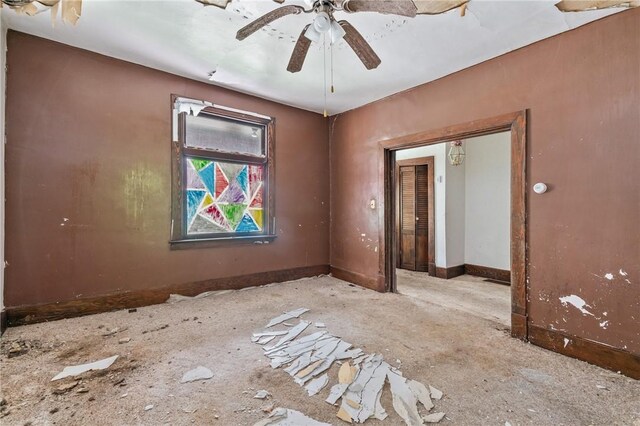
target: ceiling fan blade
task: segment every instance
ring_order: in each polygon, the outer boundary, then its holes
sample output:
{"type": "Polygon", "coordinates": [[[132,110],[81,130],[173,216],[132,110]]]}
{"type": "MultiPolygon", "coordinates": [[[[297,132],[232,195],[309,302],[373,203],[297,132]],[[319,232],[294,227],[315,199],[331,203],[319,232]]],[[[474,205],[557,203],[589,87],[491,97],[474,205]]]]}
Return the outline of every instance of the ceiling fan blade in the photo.
{"type": "Polygon", "coordinates": [[[294,49],[288,65],[287,67],[287,71],[294,73],[301,71],[303,65],[307,54],[311,44],[311,40],[306,37],[305,34],[311,24],[308,24],[302,31],[294,47],[294,49]]]}
{"type": "Polygon", "coordinates": [[[304,11],[303,7],[295,5],[287,5],[274,10],[266,14],[242,28],[237,33],[236,38],[239,40],[243,40],[260,29],[274,21],[288,15],[298,14],[304,11]]]}
{"type": "Polygon", "coordinates": [[[212,5],[220,8],[225,9],[230,2],[232,0],[195,0],[198,2],[206,6],[212,5]]]}
{"type": "Polygon", "coordinates": [[[555,5],[560,11],[567,12],[573,12],[616,7],[627,7],[631,8],[640,6],[640,0],[562,0],[555,5]]]}
{"type": "Polygon", "coordinates": [[[375,12],[383,14],[390,14],[411,17],[415,17],[417,13],[417,9],[416,6],[412,0],[344,0],[343,7],[345,11],[354,13],[357,12],[375,12]]]}
{"type": "Polygon", "coordinates": [[[443,13],[455,8],[459,7],[469,2],[469,0],[413,0],[417,8],[417,14],[421,14],[434,15],[443,13]]]}
{"type": "Polygon", "coordinates": [[[377,68],[380,64],[381,60],[364,38],[348,21],[339,21],[339,23],[345,31],[344,39],[353,50],[368,70],[377,68]]]}

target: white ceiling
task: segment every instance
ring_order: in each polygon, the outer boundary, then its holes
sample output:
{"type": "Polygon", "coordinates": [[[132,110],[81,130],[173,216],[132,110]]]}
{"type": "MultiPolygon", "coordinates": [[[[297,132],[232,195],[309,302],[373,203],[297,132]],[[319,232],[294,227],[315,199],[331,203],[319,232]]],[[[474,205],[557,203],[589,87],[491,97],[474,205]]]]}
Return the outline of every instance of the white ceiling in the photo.
{"type": "MultiPolygon", "coordinates": [[[[313,111],[322,112],[324,108],[324,80],[322,46],[312,46],[302,71],[296,74],[287,73],[286,68],[294,43],[303,27],[312,20],[313,14],[291,15],[275,22],[241,42],[235,39],[236,30],[279,5],[271,0],[234,0],[226,11],[212,6],[205,7],[193,0],[83,0],[82,16],[75,27],[58,21],[54,29],[48,11],[30,18],[4,8],[3,17],[9,28],[194,79],[208,82],[208,73],[217,69],[214,84],[313,111]]],[[[336,18],[349,20],[369,41],[383,62],[376,70],[367,71],[343,40],[334,47],[334,82],[336,93],[327,95],[327,109],[330,115],[346,111],[398,92],[436,79],[545,38],[572,29],[620,10],[616,9],[563,14],[554,7],[555,0],[471,0],[465,17],[461,17],[458,10],[435,16],[419,16],[413,19],[372,13],[336,14],[336,18]]],[[[304,5],[304,1],[286,0],[291,3],[304,5]]]]}

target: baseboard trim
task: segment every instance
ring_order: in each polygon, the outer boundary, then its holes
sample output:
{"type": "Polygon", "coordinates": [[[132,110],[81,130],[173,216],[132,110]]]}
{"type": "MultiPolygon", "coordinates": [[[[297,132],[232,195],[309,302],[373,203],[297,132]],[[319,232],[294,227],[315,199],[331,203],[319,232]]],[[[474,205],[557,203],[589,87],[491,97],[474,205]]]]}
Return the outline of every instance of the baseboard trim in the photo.
{"type": "Polygon", "coordinates": [[[633,354],[629,352],[600,343],[586,339],[561,333],[532,325],[528,325],[528,338],[531,343],[541,347],[570,357],[575,358],[606,369],[618,372],[640,381],[640,356],[633,354]]]}
{"type": "Polygon", "coordinates": [[[439,278],[445,279],[449,279],[457,277],[465,274],[465,265],[457,265],[459,266],[447,267],[449,268],[437,267],[435,269],[435,276],[439,278]]]}
{"type": "Polygon", "coordinates": [[[303,278],[329,274],[330,270],[329,264],[264,272],[232,277],[220,278],[165,287],[157,289],[142,290],[48,304],[13,307],[6,308],[7,325],[14,326],[81,316],[163,303],[167,300],[170,294],[179,294],[187,296],[194,296],[203,292],[220,290],[237,289],[293,280],[303,278]]]}
{"type": "Polygon", "coordinates": [[[375,278],[369,277],[363,274],[358,273],[331,266],[331,275],[336,278],[345,281],[376,291],[382,292],[385,290],[379,288],[379,283],[377,277],[375,278]]]}
{"type": "Polygon", "coordinates": [[[511,273],[509,270],[505,270],[489,267],[477,265],[469,264],[464,265],[465,274],[500,281],[507,283],[511,283],[511,273]]]}

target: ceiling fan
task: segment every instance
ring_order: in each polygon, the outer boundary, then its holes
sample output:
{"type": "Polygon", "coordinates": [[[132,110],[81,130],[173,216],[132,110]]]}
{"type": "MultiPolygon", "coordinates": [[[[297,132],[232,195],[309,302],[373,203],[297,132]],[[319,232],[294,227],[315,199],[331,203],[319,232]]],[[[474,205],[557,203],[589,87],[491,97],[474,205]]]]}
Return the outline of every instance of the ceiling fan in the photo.
{"type": "MultiPolygon", "coordinates": [[[[278,19],[291,15],[296,15],[302,13],[315,14],[313,22],[304,27],[298,38],[288,65],[287,70],[292,73],[300,72],[312,42],[320,42],[326,36],[332,45],[343,38],[368,70],[377,68],[382,61],[370,45],[360,33],[346,20],[336,20],[334,13],[340,11],[348,13],[371,12],[408,17],[412,18],[420,14],[440,14],[465,4],[470,0],[307,0],[308,8],[297,5],[285,5],[267,13],[239,30],[236,36],[237,40],[243,40],[278,19]]],[[[213,5],[224,8],[230,0],[195,0],[206,5],[213,5]]],[[[285,0],[273,0],[282,4],[285,0]]]]}
{"type": "MultiPolygon", "coordinates": [[[[462,7],[462,15],[469,0],[305,0],[309,7],[307,8],[297,5],[285,5],[267,13],[239,30],[236,36],[237,40],[243,40],[273,22],[281,18],[302,13],[316,13],[313,22],[304,27],[298,38],[286,70],[292,73],[300,72],[312,42],[319,42],[327,35],[331,45],[342,39],[348,44],[368,70],[377,68],[382,61],[367,41],[347,20],[335,20],[334,13],[340,11],[349,13],[374,12],[413,18],[419,15],[434,15],[443,13],[458,7],[462,7]]],[[[573,12],[614,7],[636,7],[640,5],[640,0],[562,0],[556,3],[556,7],[563,12],[573,12]]],[[[233,0],[195,0],[200,3],[225,8],[233,0]]],[[[272,0],[283,5],[285,0],[272,0]]]]}

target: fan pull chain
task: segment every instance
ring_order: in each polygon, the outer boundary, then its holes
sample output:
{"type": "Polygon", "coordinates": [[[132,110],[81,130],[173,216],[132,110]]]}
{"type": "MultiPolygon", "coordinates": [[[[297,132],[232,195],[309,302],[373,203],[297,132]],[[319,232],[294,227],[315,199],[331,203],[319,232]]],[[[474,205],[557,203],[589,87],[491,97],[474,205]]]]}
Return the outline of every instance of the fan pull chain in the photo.
{"type": "Polygon", "coordinates": [[[323,62],[324,84],[324,114],[323,114],[325,118],[328,117],[327,110],[327,80],[326,59],[326,34],[323,34],[323,62]]]}
{"type": "Polygon", "coordinates": [[[330,64],[330,68],[331,76],[330,74],[331,88],[331,94],[335,93],[334,82],[334,70],[333,51],[333,47],[334,43],[330,43],[330,60],[331,58],[330,64]]]}

